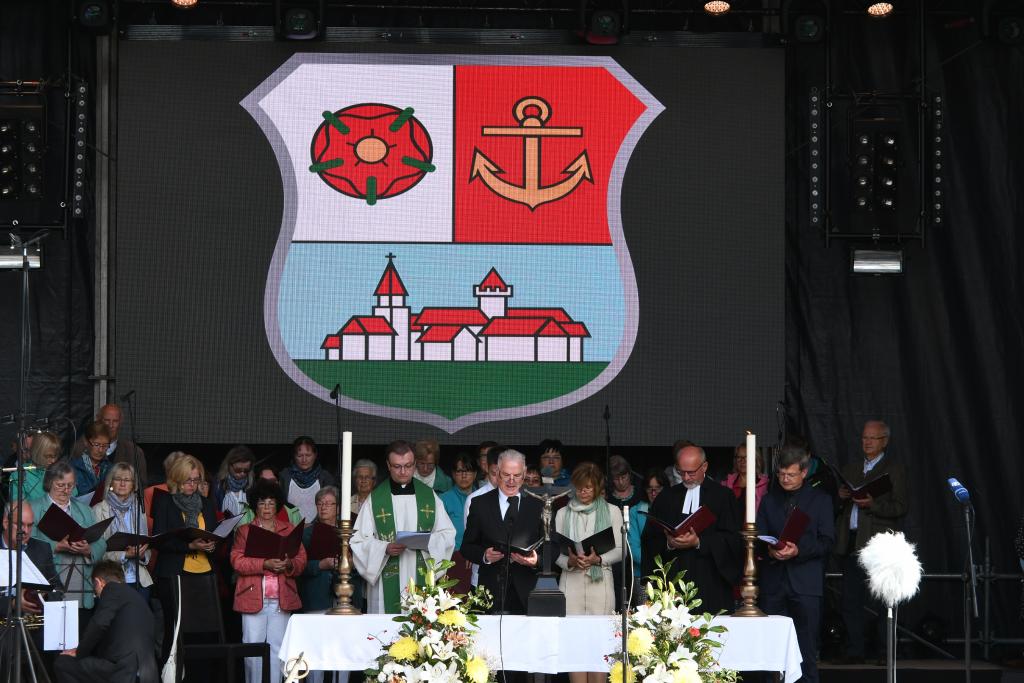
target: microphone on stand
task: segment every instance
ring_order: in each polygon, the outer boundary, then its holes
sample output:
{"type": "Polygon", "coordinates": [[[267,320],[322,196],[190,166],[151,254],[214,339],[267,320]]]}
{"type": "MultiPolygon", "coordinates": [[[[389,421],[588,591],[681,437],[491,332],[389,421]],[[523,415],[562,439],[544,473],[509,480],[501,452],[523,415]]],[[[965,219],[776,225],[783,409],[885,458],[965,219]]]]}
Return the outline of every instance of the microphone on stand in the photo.
{"type": "Polygon", "coordinates": [[[947,479],[948,485],[956,500],[960,503],[965,505],[970,503],[970,495],[968,490],[959,480],[953,477],[947,479]]]}
{"type": "Polygon", "coordinates": [[[339,395],[340,391],[340,383],[337,383],[331,391],[330,396],[331,399],[337,399],[339,395]]]}

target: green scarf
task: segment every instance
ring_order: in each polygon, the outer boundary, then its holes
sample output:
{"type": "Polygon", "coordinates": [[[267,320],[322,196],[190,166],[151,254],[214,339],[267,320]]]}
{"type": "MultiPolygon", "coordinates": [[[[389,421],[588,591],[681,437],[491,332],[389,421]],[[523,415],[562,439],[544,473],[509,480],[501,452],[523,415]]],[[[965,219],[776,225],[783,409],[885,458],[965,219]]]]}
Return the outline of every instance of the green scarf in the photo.
{"type": "MultiPolygon", "coordinates": [[[[594,501],[586,506],[575,499],[571,500],[566,508],[566,513],[563,518],[563,527],[561,533],[574,541],[580,541],[589,536],[599,532],[611,526],[608,505],[604,499],[595,497],[594,501]],[[587,535],[584,530],[585,515],[595,514],[593,530],[587,535]]],[[[593,565],[588,568],[587,576],[594,582],[603,580],[603,574],[601,566],[593,565]]]]}
{"type": "MultiPolygon", "coordinates": [[[[385,480],[373,490],[370,496],[372,512],[378,539],[390,542],[394,541],[396,532],[393,503],[389,480],[385,480]]],[[[385,612],[389,614],[400,614],[401,584],[399,573],[400,557],[389,557],[382,571],[383,593],[385,612]]],[[[417,531],[424,532],[432,531],[435,519],[435,501],[433,489],[413,478],[412,483],[416,499],[417,517],[417,531]]],[[[418,585],[423,585],[424,580],[418,569],[424,568],[423,550],[417,554],[415,579],[418,585]]]]}

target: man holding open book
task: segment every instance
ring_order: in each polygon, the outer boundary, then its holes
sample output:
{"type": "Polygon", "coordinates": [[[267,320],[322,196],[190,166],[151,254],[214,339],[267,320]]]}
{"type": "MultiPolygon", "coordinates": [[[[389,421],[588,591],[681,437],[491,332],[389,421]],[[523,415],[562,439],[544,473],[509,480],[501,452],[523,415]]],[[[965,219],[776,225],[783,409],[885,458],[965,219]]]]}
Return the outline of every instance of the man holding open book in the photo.
{"type": "Polygon", "coordinates": [[[780,487],[771,489],[762,501],[756,520],[763,558],[760,569],[761,606],[766,613],[789,616],[793,619],[801,652],[803,680],[809,683],[816,683],[818,679],[816,659],[821,617],[825,563],[834,540],[834,524],[830,497],[820,490],[805,485],[811,453],[802,445],[788,442],[779,453],[776,473],[780,487]]]}
{"type": "Polygon", "coordinates": [[[739,513],[736,501],[731,491],[706,477],[708,464],[703,449],[691,444],[678,449],[674,471],[682,482],[664,491],[652,502],[642,536],[642,563],[644,576],[652,575],[655,567],[655,557],[660,556],[665,563],[674,560],[673,571],[686,570],[686,580],[696,582],[702,610],[713,613],[733,608],[733,587],[740,579],[742,543],[739,533],[739,513]]]}
{"type": "Polygon", "coordinates": [[[837,533],[835,551],[843,566],[843,583],[842,614],[847,633],[847,660],[851,663],[862,661],[865,654],[865,618],[864,607],[868,602],[867,577],[857,561],[857,553],[876,533],[890,529],[898,530],[907,511],[907,498],[905,472],[902,464],[887,453],[890,433],[888,425],[879,420],[865,422],[861,438],[861,446],[865,458],[847,463],[842,469],[839,492],[840,508],[837,520],[837,533]]]}

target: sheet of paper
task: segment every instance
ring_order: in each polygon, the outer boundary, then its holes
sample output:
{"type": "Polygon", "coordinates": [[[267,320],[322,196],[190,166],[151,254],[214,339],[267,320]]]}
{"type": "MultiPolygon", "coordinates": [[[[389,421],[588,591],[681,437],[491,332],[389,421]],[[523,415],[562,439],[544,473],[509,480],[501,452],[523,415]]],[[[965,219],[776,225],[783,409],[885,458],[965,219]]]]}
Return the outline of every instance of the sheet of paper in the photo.
{"type": "MultiPolygon", "coordinates": [[[[22,566],[22,584],[34,587],[42,587],[48,590],[50,583],[25,552],[21,550],[22,566]]],[[[0,587],[7,587],[9,578],[11,583],[15,583],[14,579],[17,556],[7,549],[0,551],[0,587]]]]}
{"type": "Polygon", "coordinates": [[[420,550],[427,550],[431,534],[428,532],[414,532],[408,531],[406,532],[400,531],[396,533],[395,542],[406,546],[407,549],[420,550]]]}
{"type": "Polygon", "coordinates": [[[43,650],[54,651],[61,651],[77,648],[79,640],[78,601],[73,600],[60,602],[44,602],[43,645],[43,650]]]}

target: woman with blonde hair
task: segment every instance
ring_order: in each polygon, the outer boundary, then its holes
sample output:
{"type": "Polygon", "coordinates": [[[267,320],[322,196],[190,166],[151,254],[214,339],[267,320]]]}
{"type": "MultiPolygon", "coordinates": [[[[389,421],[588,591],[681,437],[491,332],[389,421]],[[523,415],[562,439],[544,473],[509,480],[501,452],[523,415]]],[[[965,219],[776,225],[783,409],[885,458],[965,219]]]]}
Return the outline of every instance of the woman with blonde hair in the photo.
{"type": "MultiPolygon", "coordinates": [[[[154,499],[153,532],[156,536],[176,529],[189,528],[212,530],[216,525],[216,514],[213,500],[200,494],[199,487],[204,475],[203,465],[193,455],[183,454],[173,461],[167,473],[168,494],[154,499]]],[[[184,537],[174,536],[164,540],[160,546],[155,568],[157,592],[164,614],[165,634],[173,634],[173,625],[177,612],[174,589],[176,577],[212,573],[213,567],[211,555],[216,547],[216,542],[198,539],[187,541],[184,537]]],[[[167,658],[173,638],[165,636],[163,644],[163,659],[167,658]]],[[[182,599],[209,599],[210,596],[192,595],[183,590],[182,599]]]]}
{"type": "MultiPolygon", "coordinates": [[[[34,468],[25,470],[25,476],[22,500],[27,501],[44,495],[42,484],[46,468],[53,464],[61,455],[61,443],[59,437],[51,432],[41,432],[34,435],[29,452],[29,461],[25,464],[34,468]]],[[[8,500],[17,500],[18,471],[14,471],[10,478],[10,494],[8,500]]]]}
{"type": "MultiPolygon", "coordinates": [[[[605,478],[598,466],[590,462],[582,462],[574,470],[570,479],[575,491],[575,497],[555,515],[555,530],[573,541],[581,541],[610,527],[614,538],[614,548],[600,555],[591,548],[584,548],[585,555],[572,552],[560,555],[556,562],[562,570],[559,582],[560,588],[566,596],[566,615],[612,615],[615,611],[614,579],[611,566],[622,561],[622,511],[605,499],[605,478]]],[[[571,683],[604,683],[607,672],[570,672],[571,683]]]]}
{"type": "MultiPolygon", "coordinates": [[[[105,498],[93,506],[93,512],[97,521],[113,518],[113,522],[106,529],[103,538],[108,539],[112,534],[120,532],[132,534],[148,535],[148,527],[147,520],[140,507],[135,489],[136,477],[134,468],[128,463],[123,462],[114,464],[105,481],[105,498]]],[[[147,600],[153,581],[147,568],[150,558],[147,544],[104,553],[103,559],[117,562],[121,567],[125,578],[124,583],[133,587],[147,600]]]]}

